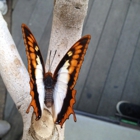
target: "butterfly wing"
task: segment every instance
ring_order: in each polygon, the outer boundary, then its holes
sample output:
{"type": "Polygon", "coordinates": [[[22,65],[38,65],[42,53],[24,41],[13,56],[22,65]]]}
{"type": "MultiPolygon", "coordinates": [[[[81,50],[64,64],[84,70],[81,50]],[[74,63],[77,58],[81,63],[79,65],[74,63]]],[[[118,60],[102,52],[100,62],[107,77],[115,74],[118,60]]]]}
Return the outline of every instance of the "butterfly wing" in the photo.
{"type": "Polygon", "coordinates": [[[74,90],[74,87],[76,83],[84,58],[90,39],[91,38],[90,35],[87,35],[83,37],[73,45],[69,51],[68,51],[60,62],[56,69],[54,73],[54,79],[56,82],[54,89],[54,100],[53,113],[54,121],[62,126],[66,119],[68,119],[70,114],[73,114],[74,118],[74,121],[76,121],[76,117],[73,108],[73,106],[75,102],[75,98],[76,90],[74,90]]]}
{"type": "Polygon", "coordinates": [[[36,120],[40,119],[43,110],[44,100],[45,92],[43,80],[45,74],[45,70],[43,60],[40,51],[39,47],[35,39],[35,38],[28,27],[24,24],[22,24],[21,29],[22,27],[22,32],[25,46],[26,50],[27,59],[28,63],[28,70],[30,78],[30,95],[32,96],[32,100],[26,112],[28,113],[31,105],[32,106],[33,106],[35,114],[36,114],[36,120]]]}

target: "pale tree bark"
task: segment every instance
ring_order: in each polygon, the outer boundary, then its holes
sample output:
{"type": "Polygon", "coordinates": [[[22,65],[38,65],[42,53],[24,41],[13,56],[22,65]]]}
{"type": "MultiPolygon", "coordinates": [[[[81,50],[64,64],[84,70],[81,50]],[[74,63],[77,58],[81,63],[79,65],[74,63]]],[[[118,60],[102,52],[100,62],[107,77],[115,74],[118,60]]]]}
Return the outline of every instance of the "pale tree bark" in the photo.
{"type": "MultiPolygon", "coordinates": [[[[35,117],[33,113],[33,109],[31,109],[29,114],[26,114],[26,110],[31,100],[29,82],[29,76],[27,71],[21,59],[11,35],[10,34],[5,21],[0,12],[0,72],[7,89],[10,94],[23,118],[24,127],[23,132],[23,136],[22,140],[64,140],[64,125],[62,129],[58,126],[54,125],[51,113],[45,109],[43,115],[39,121],[35,121],[35,117]]],[[[52,50],[52,54],[57,49],[57,54],[54,60],[51,69],[52,73],[53,72],[60,60],[69,48],[81,37],[83,24],[85,17],[87,13],[88,4],[88,0],[55,0],[54,4],[53,19],[51,36],[50,41],[49,50],[52,50]]],[[[46,66],[46,72],[48,67],[48,59],[47,57],[46,66]]]]}

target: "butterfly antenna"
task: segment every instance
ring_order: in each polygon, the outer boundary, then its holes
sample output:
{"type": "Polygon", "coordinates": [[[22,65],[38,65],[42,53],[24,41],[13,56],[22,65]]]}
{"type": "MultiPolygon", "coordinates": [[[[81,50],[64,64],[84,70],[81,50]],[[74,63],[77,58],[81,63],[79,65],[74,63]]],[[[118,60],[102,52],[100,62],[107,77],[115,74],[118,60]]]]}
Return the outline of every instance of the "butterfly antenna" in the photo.
{"type": "Polygon", "coordinates": [[[51,51],[50,49],[49,60],[49,70],[47,71],[50,71],[51,66],[50,61],[51,55],[51,51]]]}
{"type": "Polygon", "coordinates": [[[56,54],[57,50],[55,50],[55,53],[54,53],[52,61],[50,63],[51,52],[50,50],[49,62],[49,71],[50,71],[52,64],[56,54]]]}

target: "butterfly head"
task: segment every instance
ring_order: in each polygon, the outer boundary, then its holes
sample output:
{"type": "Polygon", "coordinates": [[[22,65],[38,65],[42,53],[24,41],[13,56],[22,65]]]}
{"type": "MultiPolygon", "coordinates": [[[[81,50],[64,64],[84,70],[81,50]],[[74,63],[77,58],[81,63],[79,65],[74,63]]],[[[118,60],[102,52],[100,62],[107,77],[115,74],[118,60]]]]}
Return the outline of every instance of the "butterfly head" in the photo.
{"type": "Polygon", "coordinates": [[[54,87],[54,81],[52,75],[52,73],[51,72],[47,72],[45,75],[44,82],[46,91],[48,89],[50,89],[54,87]]]}

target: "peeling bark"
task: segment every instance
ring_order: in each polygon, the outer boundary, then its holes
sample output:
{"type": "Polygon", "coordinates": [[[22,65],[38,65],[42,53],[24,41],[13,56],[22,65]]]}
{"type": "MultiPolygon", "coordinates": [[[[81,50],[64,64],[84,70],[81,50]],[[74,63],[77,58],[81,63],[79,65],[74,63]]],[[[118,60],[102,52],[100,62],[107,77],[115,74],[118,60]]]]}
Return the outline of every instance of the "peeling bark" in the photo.
{"type": "MultiPolygon", "coordinates": [[[[29,82],[29,76],[27,71],[21,59],[11,35],[8,30],[7,25],[0,12],[0,72],[7,89],[14,101],[16,105],[22,116],[24,125],[23,136],[22,140],[64,140],[64,125],[62,129],[53,123],[52,115],[45,109],[44,113],[42,117],[39,121],[35,121],[32,108],[29,113],[30,114],[26,114],[26,110],[31,100],[29,82]]],[[[49,51],[51,49],[53,54],[57,49],[57,54],[54,60],[51,69],[52,73],[53,72],[61,59],[68,49],[81,37],[83,24],[85,17],[87,13],[88,4],[88,0],[55,0],[54,5],[53,19],[51,36],[50,40],[49,51]]],[[[46,71],[48,67],[48,58],[46,64],[46,71]]]]}

